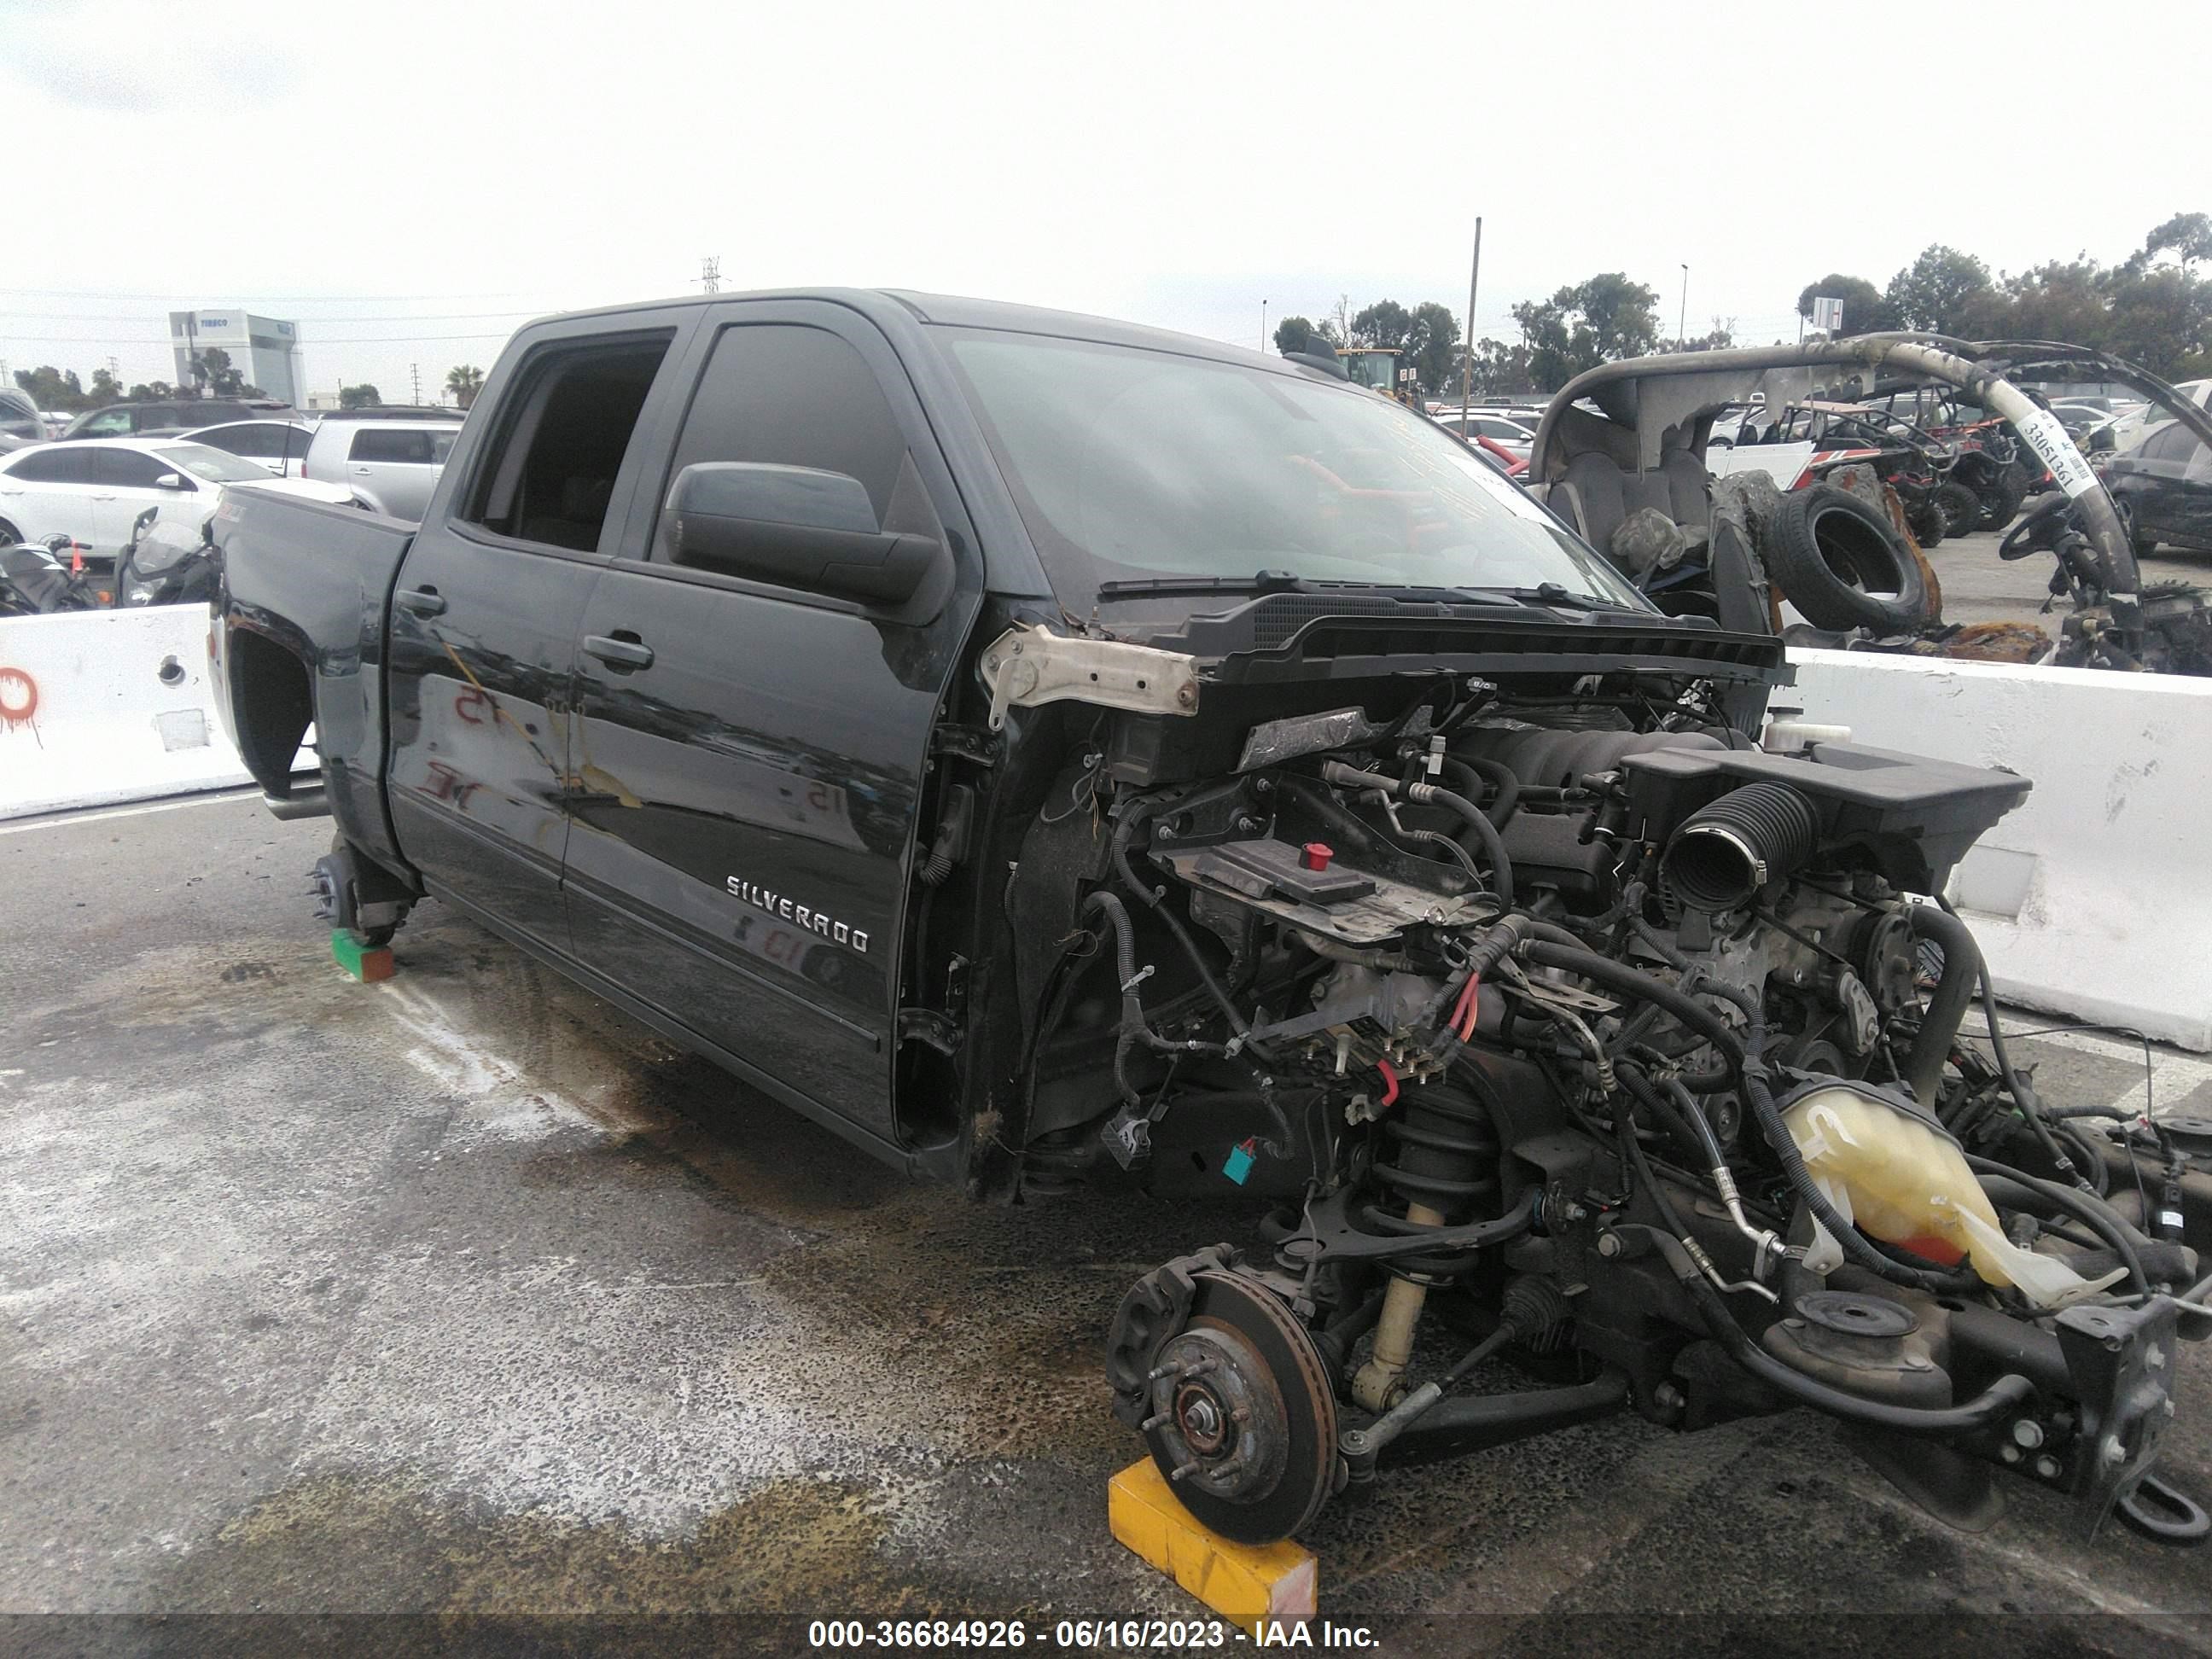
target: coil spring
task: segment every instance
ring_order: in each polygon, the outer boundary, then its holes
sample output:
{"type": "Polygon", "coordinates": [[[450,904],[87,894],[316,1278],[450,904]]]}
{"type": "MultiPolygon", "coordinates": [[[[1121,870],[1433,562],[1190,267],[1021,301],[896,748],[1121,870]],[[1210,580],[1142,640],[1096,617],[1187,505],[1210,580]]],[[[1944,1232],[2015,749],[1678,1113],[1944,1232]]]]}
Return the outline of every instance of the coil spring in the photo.
{"type": "MultiPolygon", "coordinates": [[[[1500,1143],[1488,1106],[1468,1091],[1448,1085],[1433,1085],[1409,1092],[1401,1111],[1381,1126],[1392,1145],[1389,1159],[1374,1164],[1371,1177],[1404,1205],[1422,1204],[1445,1215],[1445,1225],[1498,1213],[1500,1143]]],[[[1396,1258],[1392,1264],[1405,1272],[1439,1276],[1467,1272],[1476,1263],[1473,1253],[1440,1256],[1396,1258]]],[[[1370,1204],[1361,1210],[1362,1224],[1376,1231],[1402,1237],[1419,1235],[1430,1226],[1370,1204]]]]}

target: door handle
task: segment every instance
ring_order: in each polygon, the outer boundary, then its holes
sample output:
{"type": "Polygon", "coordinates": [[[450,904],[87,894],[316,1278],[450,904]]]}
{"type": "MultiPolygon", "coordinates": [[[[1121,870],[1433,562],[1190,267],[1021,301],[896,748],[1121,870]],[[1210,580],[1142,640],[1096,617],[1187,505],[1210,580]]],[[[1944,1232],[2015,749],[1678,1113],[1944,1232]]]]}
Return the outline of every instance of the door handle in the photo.
{"type": "Polygon", "coordinates": [[[616,669],[624,671],[650,667],[654,660],[654,652],[632,635],[618,633],[611,636],[592,635],[583,638],[582,647],[586,653],[616,669]]]}
{"type": "Polygon", "coordinates": [[[434,617],[443,613],[447,608],[447,602],[432,586],[416,590],[402,590],[395,594],[395,601],[399,606],[413,614],[422,617],[434,617]]]}
{"type": "Polygon", "coordinates": [[[368,477],[373,475],[372,470],[369,466],[362,465],[354,467],[353,471],[356,476],[368,477]]]}

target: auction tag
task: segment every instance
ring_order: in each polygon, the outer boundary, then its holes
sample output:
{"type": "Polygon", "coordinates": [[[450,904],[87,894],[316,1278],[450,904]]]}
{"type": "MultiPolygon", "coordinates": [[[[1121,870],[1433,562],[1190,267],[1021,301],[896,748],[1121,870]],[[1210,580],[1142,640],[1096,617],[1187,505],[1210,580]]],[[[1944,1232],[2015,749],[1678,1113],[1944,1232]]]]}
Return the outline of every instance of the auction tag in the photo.
{"type": "Polygon", "coordinates": [[[2098,484],[2096,475],[2056,415],[2038,407],[2028,416],[2014,419],[2013,424],[2027,445],[2044,463],[2057,483],[2069,497],[2078,497],[2098,484]]]}

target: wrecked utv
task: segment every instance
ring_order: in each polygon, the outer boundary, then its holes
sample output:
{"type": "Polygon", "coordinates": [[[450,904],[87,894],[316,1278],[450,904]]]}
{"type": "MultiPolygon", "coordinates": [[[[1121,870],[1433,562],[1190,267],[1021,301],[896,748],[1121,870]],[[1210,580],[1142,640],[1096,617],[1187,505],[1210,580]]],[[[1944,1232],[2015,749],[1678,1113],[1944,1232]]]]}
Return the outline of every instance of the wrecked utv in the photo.
{"type": "Polygon", "coordinates": [[[1777,639],[1662,616],[1548,510],[1413,412],[1289,362],[1102,320],[911,294],[830,292],[708,298],[550,319],[522,330],[494,369],[419,526],[246,491],[224,501],[217,653],[226,718],[275,811],[335,817],[321,883],[335,923],[380,939],[423,897],[447,902],[759,1089],[895,1164],[1003,1201],[1094,1183],[1283,1201],[1251,1249],[1206,1248],[1142,1278],[1113,1321],[1107,1358],[1118,1408],[1203,1521],[1241,1540],[1284,1536],[1389,1461],[1458,1454],[1621,1410],[1681,1430],[1801,1405],[1848,1420],[1899,1483],[1944,1513],[1985,1517],[1997,1468],[2184,1533],[2198,1513],[2148,1473],[2171,1414],[2175,1340],[2204,1335],[2205,1168],[2153,1129],[2061,1116],[1961,1028],[1988,988],[1972,934],[1937,898],[1960,854],[2029,789],[2027,779],[1842,744],[1765,715],[1788,670],[1777,639]],[[1462,1382],[1492,1355],[1534,1379],[1524,1391],[1472,1395],[1462,1382]],[[318,770],[289,771],[311,726],[318,770]]]}

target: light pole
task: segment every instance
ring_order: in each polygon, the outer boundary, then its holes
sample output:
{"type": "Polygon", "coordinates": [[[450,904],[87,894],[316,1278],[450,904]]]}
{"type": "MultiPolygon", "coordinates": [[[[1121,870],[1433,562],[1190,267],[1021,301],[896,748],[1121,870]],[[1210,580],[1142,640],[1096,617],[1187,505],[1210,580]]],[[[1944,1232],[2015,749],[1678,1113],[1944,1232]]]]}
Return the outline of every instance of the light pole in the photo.
{"type": "Polygon", "coordinates": [[[1259,349],[1264,355],[1267,351],[1268,341],[1267,336],[1267,318],[1268,301],[1263,298],[1261,304],[1259,349]]]}
{"type": "Polygon", "coordinates": [[[1482,234],[1482,216],[1477,216],[1471,264],[1469,303],[1467,314],[1462,367],[1462,405],[1461,431],[1462,437],[1468,436],[1474,345],[1474,317],[1479,277],[1480,255],[1482,234]]]}
{"type": "Polygon", "coordinates": [[[1678,314],[1678,350],[1686,348],[1686,289],[1689,268],[1686,263],[1681,263],[1682,277],[1680,309],[1678,314]]]}

